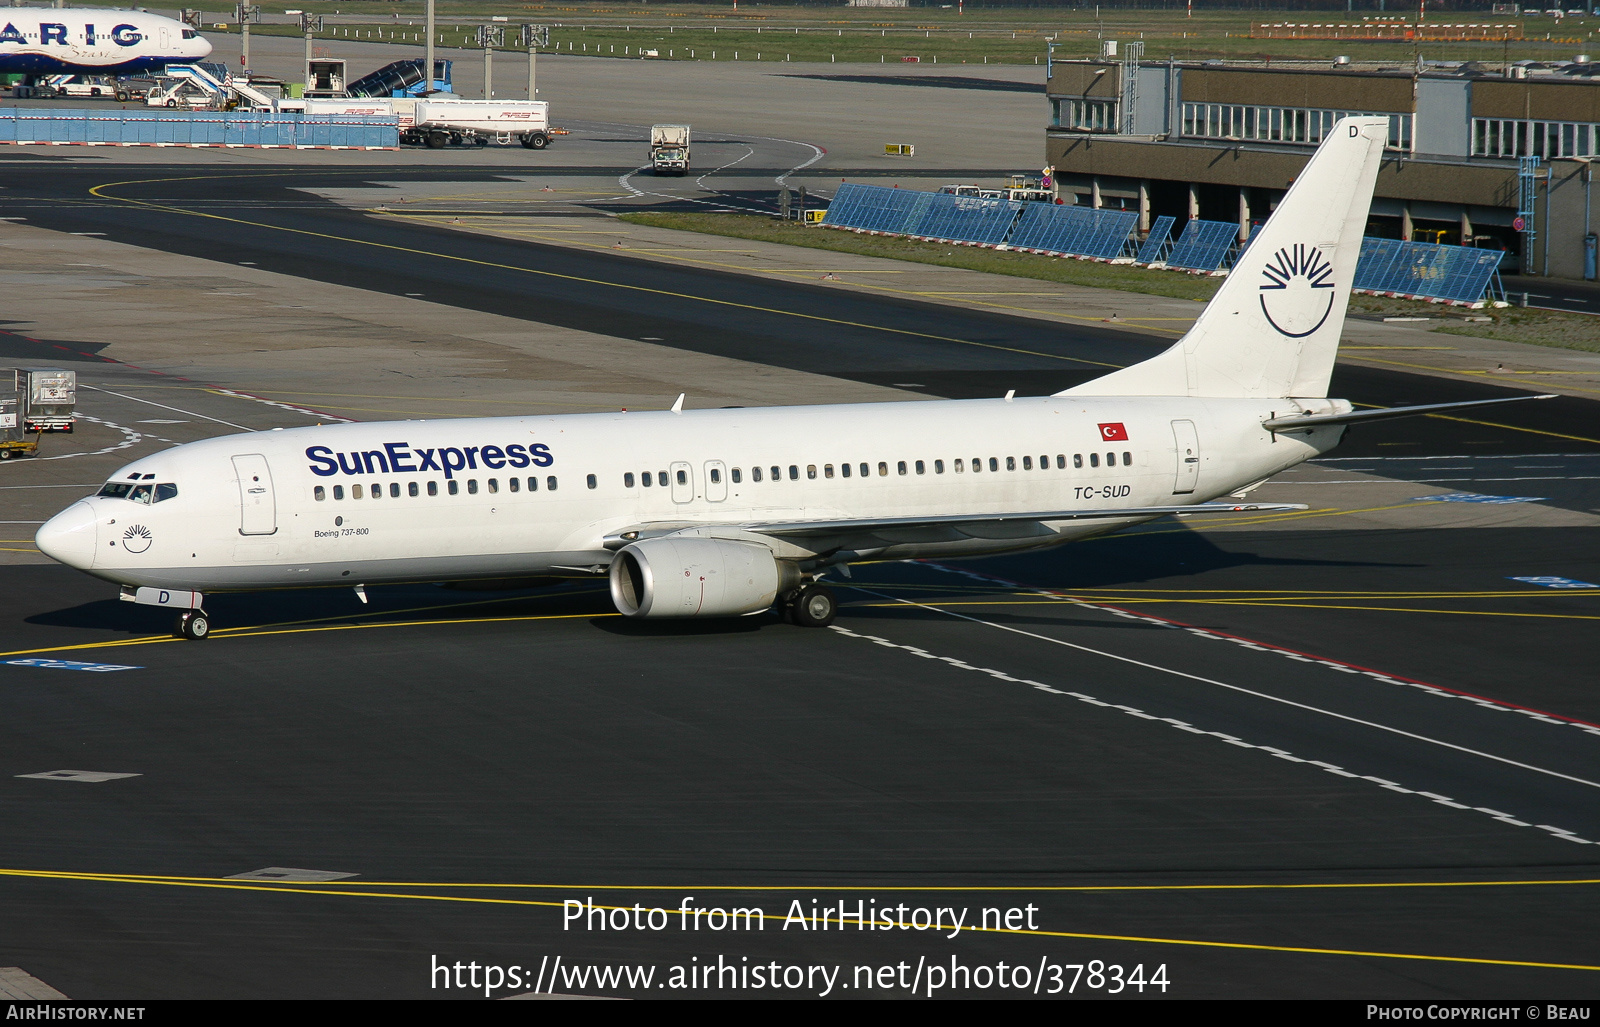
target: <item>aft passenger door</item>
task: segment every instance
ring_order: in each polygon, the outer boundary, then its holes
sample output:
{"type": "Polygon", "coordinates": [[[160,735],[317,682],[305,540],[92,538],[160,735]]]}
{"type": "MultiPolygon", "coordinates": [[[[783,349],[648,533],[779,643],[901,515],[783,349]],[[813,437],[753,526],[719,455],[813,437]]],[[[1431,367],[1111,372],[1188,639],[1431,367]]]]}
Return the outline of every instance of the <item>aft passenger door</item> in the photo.
{"type": "Polygon", "coordinates": [[[1192,493],[1196,490],[1200,465],[1200,454],[1198,437],[1194,422],[1187,420],[1173,420],[1171,424],[1175,440],[1176,456],[1176,464],[1174,494],[1183,494],[1192,493]]]}
{"type": "Polygon", "coordinates": [[[727,471],[725,464],[721,461],[709,461],[704,464],[706,499],[712,502],[721,502],[726,500],[728,492],[727,471]]]}
{"type": "Polygon", "coordinates": [[[670,464],[671,484],[671,493],[673,502],[681,504],[692,502],[695,497],[695,492],[691,465],[684,461],[675,461],[670,464]]]}
{"type": "Polygon", "coordinates": [[[259,454],[235,455],[232,459],[236,472],[241,506],[241,522],[239,530],[241,535],[270,535],[276,533],[274,488],[265,456],[259,454]]]}

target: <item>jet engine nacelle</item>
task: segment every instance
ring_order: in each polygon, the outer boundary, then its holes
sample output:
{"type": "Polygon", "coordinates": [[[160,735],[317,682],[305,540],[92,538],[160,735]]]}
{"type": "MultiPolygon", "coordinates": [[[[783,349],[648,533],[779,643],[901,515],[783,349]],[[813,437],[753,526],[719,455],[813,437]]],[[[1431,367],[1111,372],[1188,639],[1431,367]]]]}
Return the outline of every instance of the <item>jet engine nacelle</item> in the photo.
{"type": "Polygon", "coordinates": [[[799,571],[791,564],[780,563],[769,548],[753,543],[708,538],[667,536],[634,542],[620,549],[612,562],[609,574],[611,596],[618,610],[626,616],[646,618],[691,617],[731,617],[758,613],[772,607],[780,593],[799,584],[799,571]]]}

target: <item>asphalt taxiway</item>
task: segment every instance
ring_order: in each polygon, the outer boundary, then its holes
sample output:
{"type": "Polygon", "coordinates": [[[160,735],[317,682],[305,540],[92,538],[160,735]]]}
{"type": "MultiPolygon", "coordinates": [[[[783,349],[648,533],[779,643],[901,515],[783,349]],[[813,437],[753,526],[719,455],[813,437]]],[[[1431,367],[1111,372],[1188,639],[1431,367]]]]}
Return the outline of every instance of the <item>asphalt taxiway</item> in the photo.
{"type": "MultiPolygon", "coordinates": [[[[593,578],[506,593],[416,586],[371,589],[219,595],[208,601],[219,631],[200,645],[167,638],[165,617],[117,600],[113,588],[30,554],[31,525],[88,491],[128,457],[199,437],[327,420],[626,405],[673,388],[676,368],[691,367],[714,404],[1046,393],[1160,349],[1158,334],[853,292],[519,239],[493,238],[356,210],[321,194],[367,182],[476,183],[489,173],[457,167],[203,169],[201,173],[68,162],[0,167],[0,214],[12,219],[0,273],[19,296],[0,342],[7,363],[68,361],[85,382],[83,430],[4,470],[5,558],[0,867],[1,959],[72,997],[469,997],[437,985],[432,961],[535,966],[836,965],[860,995],[858,966],[1029,965],[1116,964],[1170,981],[1146,997],[1591,997],[1600,991],[1600,951],[1593,934],[1600,847],[1600,704],[1595,694],[1600,454],[1595,401],[1583,395],[1361,428],[1336,452],[1262,487],[1259,497],[1310,504],[1305,513],[1228,522],[1172,521],[1050,552],[972,562],[864,565],[838,584],[845,604],[835,628],[811,632],[764,618],[676,626],[624,622],[593,578]],[[1033,911],[1033,926],[999,931],[837,930],[836,918],[782,925],[792,901],[1033,911]],[[675,909],[692,905],[761,907],[771,918],[762,931],[574,929],[562,901],[675,909]]],[[[1341,364],[1334,392],[1375,406],[1513,394],[1505,385],[1341,364]]],[[[566,978],[549,990],[631,995],[785,997],[822,991],[600,987],[566,978]]],[[[898,977],[873,995],[916,991],[898,977]]]]}

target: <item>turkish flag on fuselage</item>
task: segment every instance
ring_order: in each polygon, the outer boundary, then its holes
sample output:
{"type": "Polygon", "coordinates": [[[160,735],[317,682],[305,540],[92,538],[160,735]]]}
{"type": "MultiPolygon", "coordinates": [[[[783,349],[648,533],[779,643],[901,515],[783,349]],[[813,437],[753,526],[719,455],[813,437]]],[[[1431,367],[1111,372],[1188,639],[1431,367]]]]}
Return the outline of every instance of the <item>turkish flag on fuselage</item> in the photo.
{"type": "Polygon", "coordinates": [[[1102,423],[1098,425],[1102,440],[1107,442],[1128,441],[1129,437],[1123,422],[1116,423],[1102,423]]]}

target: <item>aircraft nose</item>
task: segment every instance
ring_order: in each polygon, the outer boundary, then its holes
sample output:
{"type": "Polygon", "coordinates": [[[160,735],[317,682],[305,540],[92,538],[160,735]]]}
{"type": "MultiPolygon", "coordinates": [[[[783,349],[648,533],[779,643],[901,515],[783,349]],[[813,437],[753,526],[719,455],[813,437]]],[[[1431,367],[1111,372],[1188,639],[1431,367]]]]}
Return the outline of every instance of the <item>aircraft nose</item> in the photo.
{"type": "Polygon", "coordinates": [[[68,566],[82,570],[90,569],[96,554],[96,513],[88,503],[77,502],[45,523],[36,533],[35,542],[44,554],[68,566]]]}
{"type": "Polygon", "coordinates": [[[202,58],[208,56],[212,53],[214,48],[210,41],[200,37],[194,41],[198,48],[197,57],[202,58]]]}

